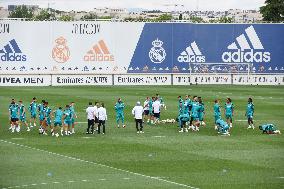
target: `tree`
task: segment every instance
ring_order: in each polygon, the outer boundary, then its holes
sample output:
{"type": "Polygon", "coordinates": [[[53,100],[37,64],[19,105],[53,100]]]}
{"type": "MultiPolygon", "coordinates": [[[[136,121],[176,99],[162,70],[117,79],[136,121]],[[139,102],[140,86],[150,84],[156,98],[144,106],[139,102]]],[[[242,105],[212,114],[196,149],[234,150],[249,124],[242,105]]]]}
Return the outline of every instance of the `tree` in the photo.
{"type": "Polygon", "coordinates": [[[260,7],[260,11],[263,17],[264,22],[265,21],[272,22],[283,22],[284,20],[284,0],[266,0],[265,3],[267,5],[260,7]]]}
{"type": "Polygon", "coordinates": [[[68,15],[63,15],[58,19],[61,21],[73,21],[74,20],[73,17],[72,17],[68,15]]]}
{"type": "Polygon", "coordinates": [[[204,23],[205,22],[201,17],[191,16],[190,19],[193,23],[204,23]]]}
{"type": "Polygon", "coordinates": [[[172,15],[168,14],[163,14],[159,16],[156,20],[157,21],[165,21],[172,20],[172,15]]]}
{"type": "Polygon", "coordinates": [[[81,16],[81,20],[91,20],[99,18],[98,17],[96,14],[92,13],[89,14],[82,17],[81,16]]]}
{"type": "Polygon", "coordinates": [[[25,18],[29,19],[33,18],[34,14],[32,9],[27,8],[25,5],[20,5],[22,6],[17,6],[15,10],[11,12],[10,12],[8,17],[11,18],[25,18]]]}
{"type": "Polygon", "coordinates": [[[33,20],[39,21],[50,20],[54,20],[55,18],[54,14],[49,13],[47,10],[41,10],[41,12],[33,18],[35,19],[33,20]]]}
{"type": "Polygon", "coordinates": [[[217,22],[220,23],[232,23],[232,18],[231,17],[227,17],[223,16],[224,17],[219,18],[217,22]]]}

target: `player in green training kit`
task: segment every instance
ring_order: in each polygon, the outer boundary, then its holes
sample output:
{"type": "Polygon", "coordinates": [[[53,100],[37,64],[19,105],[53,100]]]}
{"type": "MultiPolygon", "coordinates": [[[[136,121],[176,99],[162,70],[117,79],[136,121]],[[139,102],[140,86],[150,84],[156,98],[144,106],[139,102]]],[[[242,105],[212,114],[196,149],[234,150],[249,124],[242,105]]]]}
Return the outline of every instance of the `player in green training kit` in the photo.
{"type": "Polygon", "coordinates": [[[75,127],[75,118],[77,118],[77,114],[76,116],[74,105],[76,104],[73,102],[71,102],[70,107],[70,111],[71,111],[73,116],[71,122],[72,126],[72,130],[71,132],[69,127],[68,130],[73,134],[75,134],[74,125],[75,127]]]}
{"type": "Polygon", "coordinates": [[[20,128],[22,123],[23,124],[27,127],[27,131],[30,131],[30,129],[26,120],[26,109],[22,102],[22,100],[20,100],[19,103],[19,113],[20,117],[19,115],[20,119],[19,126],[20,128]]]}
{"type": "Polygon", "coordinates": [[[9,112],[10,120],[12,124],[12,128],[11,129],[13,134],[16,128],[17,133],[18,132],[20,131],[20,127],[18,125],[19,116],[18,115],[19,109],[18,104],[17,104],[13,101],[12,101],[9,107],[9,112]]]}
{"type": "Polygon", "coordinates": [[[227,98],[224,110],[225,111],[225,115],[227,123],[229,124],[230,128],[232,128],[232,121],[234,113],[234,104],[233,104],[231,99],[229,98],[227,98]]]}
{"type": "Polygon", "coordinates": [[[54,126],[53,131],[56,137],[60,137],[59,136],[57,128],[60,127],[61,129],[60,128],[61,132],[61,136],[63,136],[63,131],[62,122],[63,114],[62,107],[59,107],[58,109],[53,112],[54,118],[54,126]]]}
{"type": "Polygon", "coordinates": [[[69,128],[72,124],[72,116],[73,118],[72,111],[70,109],[69,105],[66,105],[66,107],[63,113],[64,125],[65,135],[68,135],[72,133],[68,132],[68,126],[69,128]]]}
{"type": "Polygon", "coordinates": [[[192,122],[193,126],[191,127],[193,131],[199,131],[200,122],[199,120],[199,116],[200,108],[199,103],[197,99],[197,96],[195,96],[193,97],[192,108],[192,114],[191,116],[193,121],[192,122]]]}
{"type": "Polygon", "coordinates": [[[30,104],[29,108],[28,108],[31,115],[30,122],[30,127],[32,128],[33,126],[35,127],[36,127],[36,123],[37,109],[37,104],[36,102],[37,100],[35,96],[32,100],[32,102],[30,104]],[[33,123],[33,125],[32,125],[32,121],[33,123]]]}
{"type": "Polygon", "coordinates": [[[42,103],[38,104],[37,109],[38,107],[39,117],[40,129],[39,127],[40,134],[43,134],[44,129],[43,128],[44,116],[45,108],[44,106],[45,100],[42,100],[42,103]]]}
{"type": "Polygon", "coordinates": [[[216,123],[218,119],[221,119],[221,109],[220,111],[221,108],[219,104],[219,100],[217,99],[213,102],[215,102],[214,106],[213,110],[214,109],[215,124],[215,130],[219,129],[218,128],[217,123],[216,123]]]}
{"type": "Polygon", "coordinates": [[[43,127],[44,131],[43,134],[46,135],[47,135],[47,132],[46,132],[49,125],[51,132],[52,136],[54,135],[53,130],[51,123],[51,116],[50,118],[52,110],[51,109],[48,105],[48,102],[45,102],[44,105],[44,116],[43,127]]]}
{"type": "Polygon", "coordinates": [[[124,110],[125,106],[121,99],[120,97],[115,105],[116,117],[117,126],[118,128],[120,127],[119,125],[119,121],[120,119],[123,125],[123,128],[125,128],[124,119],[124,110]]]}
{"type": "Polygon", "coordinates": [[[205,121],[204,123],[205,108],[204,104],[201,97],[198,97],[199,107],[200,105],[199,119],[200,123],[202,126],[206,126],[205,121]]]}
{"type": "Polygon", "coordinates": [[[254,129],[253,120],[254,110],[254,106],[252,98],[249,98],[248,100],[247,109],[246,107],[246,112],[245,116],[247,116],[248,121],[248,125],[249,125],[247,129],[251,129],[250,128],[254,129]]]}

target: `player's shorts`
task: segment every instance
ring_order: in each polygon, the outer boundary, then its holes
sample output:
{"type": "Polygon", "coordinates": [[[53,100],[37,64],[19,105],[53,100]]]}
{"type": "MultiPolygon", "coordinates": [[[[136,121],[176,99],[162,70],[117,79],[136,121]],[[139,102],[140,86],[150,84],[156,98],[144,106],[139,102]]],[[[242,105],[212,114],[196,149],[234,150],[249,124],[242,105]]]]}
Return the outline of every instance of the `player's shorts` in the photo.
{"type": "Polygon", "coordinates": [[[16,122],[20,119],[17,118],[11,118],[11,122],[16,122]]]}
{"type": "Polygon", "coordinates": [[[99,123],[99,121],[97,117],[95,117],[94,123],[99,123]]]}
{"type": "Polygon", "coordinates": [[[69,126],[73,124],[72,123],[71,120],[64,120],[64,124],[69,126]]]}
{"type": "Polygon", "coordinates": [[[251,115],[247,115],[248,120],[249,119],[253,119],[253,115],[249,114],[251,115]]]}
{"type": "Polygon", "coordinates": [[[44,120],[44,115],[39,115],[39,120],[42,121],[44,120]]]}
{"type": "Polygon", "coordinates": [[[35,119],[37,115],[36,112],[31,112],[31,118],[34,118],[35,119]]]}
{"type": "Polygon", "coordinates": [[[233,118],[232,114],[227,114],[225,115],[226,119],[231,119],[232,121],[232,116],[233,118]]]}
{"type": "Polygon", "coordinates": [[[51,124],[51,120],[48,116],[45,120],[46,120],[46,124],[50,126],[51,124]]]}
{"type": "Polygon", "coordinates": [[[197,116],[192,116],[192,120],[195,121],[199,121],[199,117],[197,116]]]}
{"type": "Polygon", "coordinates": [[[26,116],[20,116],[20,121],[22,122],[26,122],[26,116]]]}
{"type": "Polygon", "coordinates": [[[154,113],[154,117],[156,118],[160,118],[160,113],[154,113]]]}
{"type": "Polygon", "coordinates": [[[150,111],[149,113],[149,110],[144,110],[144,115],[149,115],[150,111]]]}
{"type": "Polygon", "coordinates": [[[204,119],[204,114],[202,112],[199,116],[199,121],[203,121],[204,119]]]}
{"type": "Polygon", "coordinates": [[[54,122],[54,126],[60,126],[61,127],[62,126],[62,122],[60,121],[56,121],[56,119],[54,122]]]}
{"type": "Polygon", "coordinates": [[[75,119],[73,117],[71,120],[72,125],[73,124],[75,123],[75,119]]]}

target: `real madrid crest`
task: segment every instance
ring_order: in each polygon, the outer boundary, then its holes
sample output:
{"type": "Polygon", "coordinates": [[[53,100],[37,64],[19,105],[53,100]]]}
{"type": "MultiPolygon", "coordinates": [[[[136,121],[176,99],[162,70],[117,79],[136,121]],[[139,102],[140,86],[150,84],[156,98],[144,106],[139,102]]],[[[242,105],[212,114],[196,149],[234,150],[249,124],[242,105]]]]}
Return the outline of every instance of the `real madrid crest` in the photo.
{"type": "Polygon", "coordinates": [[[157,39],[152,42],[153,47],[150,49],[149,53],[149,57],[151,61],[151,62],[156,63],[161,63],[165,60],[166,56],[166,53],[164,48],[162,47],[163,43],[162,41],[157,38],[157,39]]]}

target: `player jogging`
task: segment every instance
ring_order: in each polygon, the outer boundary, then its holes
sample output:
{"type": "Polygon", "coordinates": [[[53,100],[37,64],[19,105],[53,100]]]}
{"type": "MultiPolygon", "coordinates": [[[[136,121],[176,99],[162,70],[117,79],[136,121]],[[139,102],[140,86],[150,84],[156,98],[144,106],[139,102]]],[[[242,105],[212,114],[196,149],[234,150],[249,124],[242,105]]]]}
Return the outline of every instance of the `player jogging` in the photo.
{"type": "MultiPolygon", "coordinates": [[[[14,105],[15,104],[16,104],[14,97],[12,100],[11,98],[11,102],[9,106],[8,110],[10,113],[10,107],[14,105]]],[[[11,120],[12,119],[9,119],[10,125],[9,130],[11,130],[13,126],[13,124],[11,120]]]]}
{"type": "Polygon", "coordinates": [[[62,121],[63,114],[62,107],[59,107],[58,109],[53,112],[54,118],[54,125],[53,132],[57,138],[59,136],[58,132],[57,128],[58,129],[59,126],[61,131],[61,136],[63,136],[63,132],[62,121]]]}
{"type": "Polygon", "coordinates": [[[36,127],[36,123],[37,109],[37,104],[36,102],[37,100],[35,96],[32,100],[32,101],[29,106],[29,108],[28,108],[31,115],[30,122],[30,127],[32,128],[33,126],[35,127],[36,127]],[[33,125],[32,125],[32,121],[33,123],[33,125]]]}
{"type": "Polygon", "coordinates": [[[251,129],[250,128],[254,129],[253,120],[254,110],[254,106],[252,98],[248,98],[248,102],[245,116],[247,116],[248,121],[248,125],[249,125],[247,129],[251,129]]]}
{"type": "Polygon", "coordinates": [[[20,120],[19,125],[20,128],[21,126],[21,124],[23,124],[27,127],[27,131],[30,131],[30,129],[26,120],[26,109],[22,102],[22,100],[20,100],[19,103],[19,115],[20,119],[18,120],[20,120]]]}
{"type": "Polygon", "coordinates": [[[215,124],[215,130],[219,129],[218,128],[217,123],[216,123],[218,119],[221,119],[221,109],[220,111],[221,108],[219,104],[219,100],[217,99],[213,102],[215,103],[213,108],[214,112],[215,124]]]}
{"type": "Polygon", "coordinates": [[[227,98],[224,110],[225,111],[225,115],[227,123],[229,124],[230,128],[232,128],[232,120],[234,113],[234,104],[233,104],[231,99],[229,98],[227,98]]]}
{"type": "Polygon", "coordinates": [[[72,133],[68,132],[68,127],[70,127],[72,123],[71,120],[72,122],[72,118],[73,116],[71,111],[69,105],[66,105],[64,112],[63,111],[64,126],[65,135],[68,135],[72,133]]]}
{"type": "Polygon", "coordinates": [[[120,97],[115,105],[116,117],[117,126],[118,128],[120,127],[119,124],[119,120],[121,120],[123,127],[124,128],[125,128],[124,119],[124,110],[125,106],[120,97]]]}

